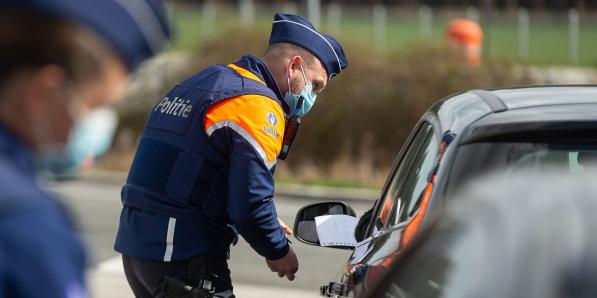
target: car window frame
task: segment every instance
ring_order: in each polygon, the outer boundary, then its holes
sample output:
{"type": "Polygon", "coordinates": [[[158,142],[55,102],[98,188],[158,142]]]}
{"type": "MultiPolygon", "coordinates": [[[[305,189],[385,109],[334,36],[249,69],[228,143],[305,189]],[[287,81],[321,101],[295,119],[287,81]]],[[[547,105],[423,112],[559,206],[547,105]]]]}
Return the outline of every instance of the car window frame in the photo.
{"type": "MultiPolygon", "coordinates": [[[[404,187],[409,178],[414,175],[413,171],[413,167],[417,165],[414,164],[423,153],[422,151],[426,148],[430,148],[435,151],[434,155],[432,159],[432,165],[431,172],[437,161],[439,154],[439,141],[436,136],[435,129],[431,130],[426,137],[430,137],[428,145],[432,145],[435,139],[435,146],[424,147],[424,142],[420,147],[414,159],[411,163],[405,177],[404,178],[394,199],[396,200],[400,197],[398,196],[405,191],[404,187]]],[[[397,215],[395,214],[401,210],[396,210],[398,204],[394,204],[393,209],[390,213],[391,215],[390,219],[386,225],[386,229],[389,226],[394,226],[409,222],[413,216],[407,216],[406,218],[402,218],[403,214],[397,215]]],[[[411,200],[417,200],[417,201],[421,199],[421,194],[425,191],[424,187],[422,191],[418,193],[414,193],[414,188],[411,200]]],[[[424,173],[423,179],[427,180],[430,173],[424,173]]],[[[408,211],[410,210],[404,209],[404,213],[405,212],[409,213],[415,210],[408,211]]],[[[426,156],[421,165],[427,160],[426,156]]],[[[409,204],[412,201],[408,201],[409,204]]],[[[424,141],[427,142],[427,139],[424,141]]]]}
{"type": "MultiPolygon", "coordinates": [[[[448,178],[444,190],[446,193],[445,197],[450,197],[455,200],[453,195],[459,191],[470,180],[469,175],[462,174],[470,170],[470,165],[466,165],[461,162],[464,154],[474,146],[482,145],[485,146],[493,146],[490,144],[495,143],[505,144],[512,143],[519,143],[532,144],[536,145],[541,144],[548,146],[562,146],[568,148],[577,148],[581,150],[591,149],[597,147],[597,144],[588,138],[574,141],[567,140],[565,141],[558,140],[552,141],[545,139],[541,139],[531,137],[527,140],[521,141],[516,139],[495,141],[485,140],[461,144],[459,144],[458,149],[453,156],[453,164],[449,168],[448,178]]],[[[487,170],[483,170],[479,171],[473,172],[474,175],[482,175],[487,174],[487,170]]],[[[490,169],[489,173],[497,170],[491,167],[493,165],[484,164],[483,167],[490,169]]],[[[475,149],[487,151],[491,147],[480,148],[478,147],[475,149]]],[[[492,147],[492,151],[497,148],[492,147]]]]}
{"type": "MultiPolygon", "coordinates": [[[[379,197],[374,206],[372,216],[365,235],[365,239],[372,237],[376,221],[384,202],[387,194],[393,185],[392,183],[397,174],[399,169],[403,162],[408,162],[405,166],[404,174],[409,172],[416,157],[419,156],[419,152],[422,148],[423,142],[417,148],[413,148],[414,143],[422,129],[430,128],[430,130],[426,132],[424,137],[427,138],[431,134],[435,137],[437,137],[436,128],[434,121],[427,119],[422,119],[413,130],[407,141],[408,145],[402,148],[397,158],[387,179],[380,197],[379,197]],[[404,161],[411,149],[416,151],[411,160],[404,161]]],[[[388,220],[381,228],[377,234],[383,234],[381,232],[389,227],[388,220]]],[[[396,189],[400,190],[404,182],[405,181],[399,181],[396,189]]],[[[392,212],[396,205],[393,205],[391,212],[392,212]]],[[[396,199],[394,196],[392,200],[396,199]]]]}

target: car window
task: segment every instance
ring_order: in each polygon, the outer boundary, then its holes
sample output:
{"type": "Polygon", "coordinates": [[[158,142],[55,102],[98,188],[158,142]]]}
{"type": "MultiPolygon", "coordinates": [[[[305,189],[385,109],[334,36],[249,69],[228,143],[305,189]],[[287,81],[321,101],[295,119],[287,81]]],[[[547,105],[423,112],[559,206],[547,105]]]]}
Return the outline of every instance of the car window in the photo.
{"type": "Polygon", "coordinates": [[[460,146],[450,176],[447,192],[452,193],[468,181],[489,172],[499,171],[506,176],[524,170],[548,170],[552,168],[566,169],[572,173],[581,173],[589,168],[597,166],[597,146],[593,144],[583,144],[583,142],[567,143],[532,142],[481,142],[467,144],[460,146]]]}
{"type": "Polygon", "coordinates": [[[406,221],[412,214],[416,207],[417,203],[429,182],[429,176],[433,169],[437,161],[439,146],[437,140],[431,130],[426,136],[422,146],[409,169],[403,184],[396,197],[396,207],[393,211],[389,220],[392,224],[397,224],[406,221]]]}
{"type": "Polygon", "coordinates": [[[400,185],[404,179],[410,166],[417,156],[420,149],[429,139],[429,135],[433,135],[432,126],[427,123],[423,123],[419,128],[417,132],[400,163],[395,169],[392,175],[392,179],[388,185],[382,197],[382,201],[379,202],[374,218],[374,225],[370,230],[374,235],[387,225],[391,216],[391,211],[399,207],[394,205],[401,202],[396,200],[396,195],[400,185]]]}

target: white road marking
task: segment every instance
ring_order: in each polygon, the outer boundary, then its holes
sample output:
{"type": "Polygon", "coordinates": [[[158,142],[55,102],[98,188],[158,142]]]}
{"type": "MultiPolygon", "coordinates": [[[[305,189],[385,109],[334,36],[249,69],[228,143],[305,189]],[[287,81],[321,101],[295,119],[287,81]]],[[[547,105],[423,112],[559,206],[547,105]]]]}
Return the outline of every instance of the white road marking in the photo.
{"type": "Polygon", "coordinates": [[[123,264],[122,263],[122,259],[120,255],[117,256],[109,259],[101,263],[97,266],[96,270],[93,270],[97,273],[103,273],[120,274],[124,274],[123,264]]]}

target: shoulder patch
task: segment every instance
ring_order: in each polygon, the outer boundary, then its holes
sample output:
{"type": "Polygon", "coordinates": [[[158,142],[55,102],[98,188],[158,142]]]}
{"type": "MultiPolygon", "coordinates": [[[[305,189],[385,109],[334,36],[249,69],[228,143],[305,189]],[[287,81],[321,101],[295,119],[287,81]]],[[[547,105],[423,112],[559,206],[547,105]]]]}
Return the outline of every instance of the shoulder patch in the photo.
{"type": "Polygon", "coordinates": [[[284,132],[285,122],[282,109],[278,103],[267,97],[260,95],[244,95],[220,101],[209,108],[206,114],[204,126],[207,134],[211,136],[215,130],[225,127],[228,127],[236,131],[247,140],[262,157],[264,161],[269,167],[273,166],[280,151],[284,132]]]}
{"type": "Polygon", "coordinates": [[[267,116],[267,120],[270,124],[274,126],[277,125],[278,120],[277,119],[277,118],[273,112],[269,112],[267,116]]]}

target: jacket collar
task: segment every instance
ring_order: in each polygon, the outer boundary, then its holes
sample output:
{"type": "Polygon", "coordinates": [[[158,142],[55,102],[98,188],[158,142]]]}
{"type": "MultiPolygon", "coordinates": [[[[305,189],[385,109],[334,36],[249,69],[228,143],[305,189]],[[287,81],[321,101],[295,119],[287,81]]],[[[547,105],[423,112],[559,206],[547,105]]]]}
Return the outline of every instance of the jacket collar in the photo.
{"type": "Polygon", "coordinates": [[[285,114],[288,114],[290,109],[284,99],[284,97],[280,90],[278,85],[271,73],[264,62],[257,58],[249,54],[248,54],[241,57],[238,61],[234,62],[234,64],[245,69],[249,71],[257,76],[265,82],[267,87],[271,89],[276,95],[284,110],[285,114]]]}

